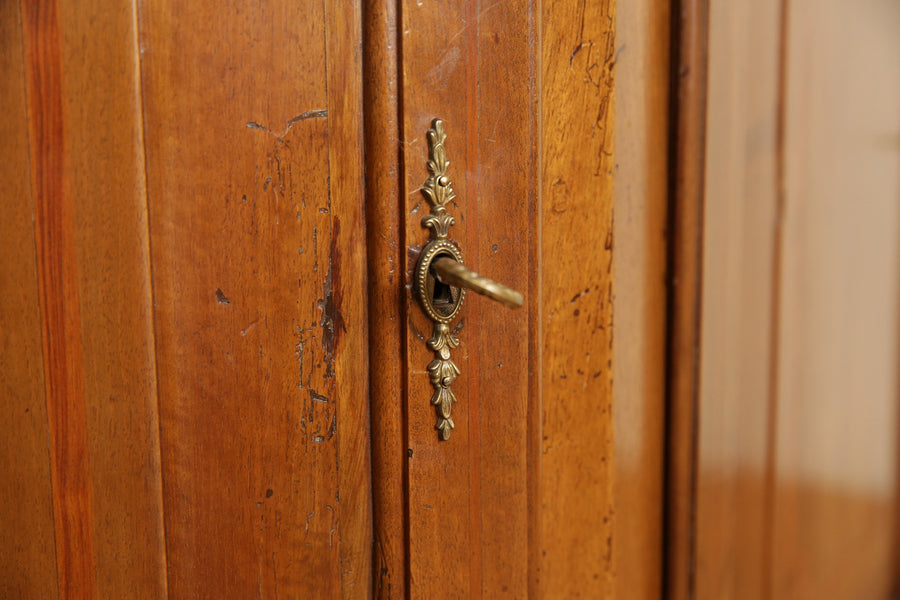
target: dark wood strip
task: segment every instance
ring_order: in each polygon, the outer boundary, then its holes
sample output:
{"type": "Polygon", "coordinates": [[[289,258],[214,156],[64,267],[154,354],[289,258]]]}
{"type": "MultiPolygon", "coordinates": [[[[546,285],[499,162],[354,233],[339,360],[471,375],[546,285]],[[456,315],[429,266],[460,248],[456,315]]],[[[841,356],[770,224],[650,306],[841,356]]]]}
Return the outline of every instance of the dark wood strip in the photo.
{"type": "Polygon", "coordinates": [[[48,424],[42,353],[41,317],[33,217],[22,29],[21,6],[16,2],[1,2],[0,7],[0,78],[4,83],[0,90],[0,202],[3,213],[0,221],[0,370],[0,530],[4,533],[0,554],[0,598],[58,598],[48,424]]]}
{"type": "Polygon", "coordinates": [[[668,362],[667,409],[667,457],[665,585],[669,597],[675,600],[685,600],[692,597],[694,584],[697,440],[699,385],[701,283],[704,191],[708,0],[682,0],[671,13],[680,17],[673,20],[672,131],[670,139],[670,208],[671,222],[668,362]]]}
{"type": "Polygon", "coordinates": [[[28,97],[35,229],[42,321],[46,394],[50,437],[51,463],[59,586],[61,598],[90,598],[96,595],[92,530],[91,497],[85,407],[85,394],[72,197],[66,155],[66,129],[63,112],[62,65],[59,22],[59,5],[56,1],[37,3],[22,1],[28,97]]]}
{"type": "Polygon", "coordinates": [[[368,259],[370,395],[371,399],[374,523],[374,591],[377,599],[406,598],[407,580],[408,504],[405,492],[408,478],[407,465],[406,362],[397,358],[406,355],[405,341],[406,301],[404,296],[405,230],[401,224],[403,200],[400,195],[400,140],[398,7],[396,0],[366,0],[364,6],[364,65],[366,196],[366,220],[368,259]]]}
{"type": "MultiPolygon", "coordinates": [[[[480,404],[481,378],[480,367],[481,351],[479,340],[481,331],[480,299],[470,292],[465,317],[472,326],[464,331],[473,350],[468,355],[468,376],[465,397],[468,413],[469,546],[470,600],[478,600],[482,597],[483,577],[481,481],[481,431],[480,404]]],[[[479,45],[480,1],[470,0],[466,4],[464,51],[466,55],[466,81],[465,108],[467,117],[465,137],[466,143],[466,208],[464,224],[468,241],[465,257],[471,269],[478,272],[479,266],[477,243],[479,239],[479,74],[479,45]]]]}

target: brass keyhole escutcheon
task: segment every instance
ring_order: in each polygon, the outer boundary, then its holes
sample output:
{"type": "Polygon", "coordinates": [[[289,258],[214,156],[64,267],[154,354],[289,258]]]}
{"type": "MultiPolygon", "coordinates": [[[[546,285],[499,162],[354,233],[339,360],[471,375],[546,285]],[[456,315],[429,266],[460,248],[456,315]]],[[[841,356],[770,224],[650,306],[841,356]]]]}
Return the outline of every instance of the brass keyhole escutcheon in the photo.
{"type": "Polygon", "coordinates": [[[424,248],[416,269],[416,277],[419,299],[428,316],[434,321],[446,324],[452,321],[460,311],[465,295],[465,289],[442,282],[438,279],[433,269],[433,262],[441,258],[450,258],[455,261],[461,263],[462,259],[460,252],[453,243],[446,240],[434,240],[424,248]]]}
{"type": "Polygon", "coordinates": [[[449,164],[444,145],[446,137],[442,120],[435,119],[427,135],[429,150],[428,170],[429,176],[421,188],[431,207],[431,212],[422,219],[423,226],[431,230],[431,239],[421,252],[415,271],[415,283],[417,295],[421,305],[434,324],[432,336],[426,342],[429,349],[434,352],[434,358],[426,367],[434,390],[431,400],[437,411],[436,427],[441,440],[448,440],[454,425],[451,415],[452,405],[457,401],[451,386],[461,371],[451,358],[451,350],[459,346],[459,338],[449,325],[459,314],[467,288],[512,308],[522,306],[524,299],[520,293],[467,269],[463,264],[462,253],[454,242],[449,239],[449,230],[456,220],[447,212],[448,204],[456,197],[447,174],[449,164]]]}

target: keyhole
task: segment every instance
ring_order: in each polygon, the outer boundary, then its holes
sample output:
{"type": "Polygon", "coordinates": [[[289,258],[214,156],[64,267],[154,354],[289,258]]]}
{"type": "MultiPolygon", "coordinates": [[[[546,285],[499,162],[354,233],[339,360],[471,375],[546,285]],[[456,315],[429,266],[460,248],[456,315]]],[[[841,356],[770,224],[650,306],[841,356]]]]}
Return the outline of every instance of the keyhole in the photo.
{"type": "Polygon", "coordinates": [[[444,312],[448,306],[453,304],[454,301],[451,288],[450,286],[441,282],[435,277],[434,284],[432,301],[436,308],[444,312]]]}

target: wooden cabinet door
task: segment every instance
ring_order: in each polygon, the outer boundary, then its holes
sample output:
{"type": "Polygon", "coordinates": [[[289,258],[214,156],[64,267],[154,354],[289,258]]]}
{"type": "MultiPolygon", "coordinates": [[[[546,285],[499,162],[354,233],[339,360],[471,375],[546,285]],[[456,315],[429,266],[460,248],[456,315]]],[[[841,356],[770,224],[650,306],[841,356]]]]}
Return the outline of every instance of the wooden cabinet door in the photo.
{"type": "Polygon", "coordinates": [[[0,596],[15,598],[653,598],[658,593],[661,567],[661,480],[667,11],[650,0],[624,7],[619,41],[614,3],[512,1],[214,2],[57,0],[1,4],[3,218],[0,224],[1,409],[0,596]],[[430,234],[421,221],[431,208],[420,190],[429,174],[427,132],[436,117],[444,121],[453,202],[451,235],[468,267],[522,291],[526,303],[515,312],[471,293],[455,320],[453,433],[439,440],[429,377],[431,323],[415,299],[412,270],[430,234]],[[621,68],[627,119],[617,125],[614,73],[621,68]],[[614,227],[614,184],[631,191],[619,205],[626,218],[614,227]],[[630,334],[614,344],[614,313],[630,334]],[[613,419],[614,384],[627,403],[613,419]],[[615,260],[626,273],[613,288],[615,260]]]}

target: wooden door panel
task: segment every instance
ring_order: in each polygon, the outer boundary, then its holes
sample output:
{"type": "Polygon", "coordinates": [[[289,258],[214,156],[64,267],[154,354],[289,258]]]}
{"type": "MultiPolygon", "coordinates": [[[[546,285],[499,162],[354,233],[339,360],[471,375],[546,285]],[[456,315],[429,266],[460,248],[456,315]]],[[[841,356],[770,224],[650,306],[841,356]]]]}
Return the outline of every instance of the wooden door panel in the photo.
{"type": "MultiPolygon", "coordinates": [[[[564,2],[540,12],[535,2],[400,3],[399,17],[381,3],[373,21],[380,36],[397,32],[397,125],[388,118],[370,117],[382,127],[398,130],[401,177],[399,220],[381,222],[401,228],[395,243],[386,232],[370,233],[370,252],[387,257],[373,272],[391,276],[389,256],[406,267],[405,311],[392,315],[406,323],[405,332],[388,343],[405,350],[405,427],[400,451],[376,446],[376,480],[384,472],[402,480],[401,490],[384,491],[375,504],[404,493],[408,503],[404,513],[376,514],[376,533],[383,562],[378,591],[385,597],[407,593],[414,597],[548,597],[555,594],[611,594],[612,469],[611,358],[612,65],[614,56],[614,13],[610,4],[588,7],[564,2]],[[426,366],[434,357],[424,344],[433,329],[412,295],[412,269],[429,236],[420,221],[430,208],[419,190],[428,176],[426,132],[436,116],[445,122],[451,181],[459,197],[449,210],[458,221],[449,234],[461,246],[467,266],[526,292],[526,305],[518,314],[469,294],[458,327],[461,344],[452,357],[463,372],[453,385],[459,400],[452,410],[456,426],[448,442],[438,440],[426,366]]],[[[377,398],[374,436],[398,430],[377,408],[391,403],[377,398]]],[[[388,391],[390,377],[372,363],[373,389],[388,391]]],[[[391,54],[378,56],[376,79],[389,86],[395,81],[380,74],[391,54]]],[[[388,292],[371,283],[380,298],[388,292]]],[[[389,173],[392,167],[370,158],[389,173]]],[[[373,355],[384,356],[384,344],[373,355]]]]}
{"type": "Polygon", "coordinates": [[[366,319],[363,297],[361,122],[359,6],[310,2],[251,7],[210,2],[180,5],[159,2],[144,4],[140,16],[148,182],[160,389],[160,423],[170,594],[174,597],[275,596],[364,597],[369,589],[370,485],[365,373],[366,319]]]}

